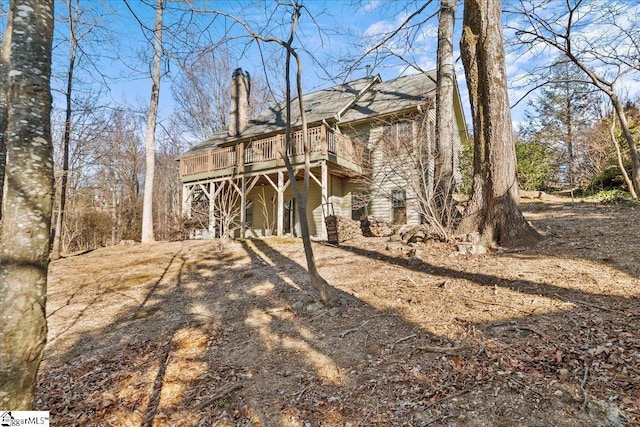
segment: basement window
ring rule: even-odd
[[[393,190],[391,196],[392,220],[394,224],[406,224],[407,220],[406,207],[406,194],[405,190]]]
[[[353,220],[360,220],[364,217],[369,216],[370,204],[370,200],[371,198],[369,194],[365,192],[366,193],[352,193],[351,198],[351,204],[352,212],[351,216]]]
[[[249,228],[253,228],[253,200],[251,200],[246,202],[245,217],[245,227]]]

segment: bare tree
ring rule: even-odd
[[[96,173],[86,187],[96,190],[95,195],[103,208],[111,212],[112,216],[112,245],[123,239],[134,239],[140,236],[141,224],[141,205],[140,196],[141,190],[140,177],[144,171],[144,152],[143,143],[138,131],[141,119],[127,110],[114,110],[109,119],[110,126],[105,129],[97,145],[95,164]]]
[[[142,221],[142,232],[141,243],[150,243],[155,242],[153,220],[153,190],[155,166],[155,134],[158,110],[161,75],[161,66],[163,48],[162,41],[164,0],[157,0],[156,7],[156,17],[154,33],[154,45],[152,67],[152,85],[145,137],[145,155],[146,161]]]
[[[182,215],[182,187],[179,172],[179,164],[176,160],[186,149],[185,140],[180,136],[179,126],[171,119],[168,126],[163,126],[158,136],[158,143],[156,172],[154,187],[154,223],[156,231],[156,237],[162,240],[172,240],[182,237],[183,220]]]
[[[218,197],[214,197],[215,211],[218,214],[216,220],[219,226],[220,233],[219,236],[219,244],[221,248],[225,247],[232,238],[235,232],[240,226],[240,198],[241,190],[237,183],[238,179],[232,179],[227,181],[222,182],[216,192]]]
[[[7,25],[4,36],[2,45],[0,49],[0,219],[2,218],[3,210],[3,199],[6,159],[6,148],[8,116],[8,108],[9,110],[8,99],[9,95],[8,90],[8,77],[9,57],[11,41],[11,26]],[[10,9],[7,18],[7,22],[10,23],[12,18]]]
[[[276,44],[284,49],[286,57],[285,72],[286,95],[285,106],[286,122],[285,133],[285,146],[280,154],[284,161],[293,190],[299,217],[301,235],[307,263],[307,267],[311,285],[318,294],[325,305],[331,305],[335,303],[336,298],[329,284],[321,276],[315,263],[308,222],[306,214],[306,206],[310,176],[310,162],[311,142],[308,136],[302,85],[302,60],[295,45],[299,21],[304,7],[293,1],[285,5],[290,11],[291,22],[287,40],[271,35],[267,36],[257,32],[246,22],[237,17],[225,12],[215,11],[214,13],[228,18],[241,26],[252,40],[264,43]],[[301,116],[301,124],[304,141],[304,166],[302,191],[298,188],[296,174],[288,156],[292,142],[292,129],[291,106],[292,101],[291,80],[291,61],[292,57],[296,65],[296,85],[298,106]]]
[[[618,88],[620,80],[625,76],[640,71],[638,60],[640,53],[640,32],[638,26],[638,11],[628,8],[626,4],[596,0],[582,0],[562,2],[521,0],[511,12],[517,14],[521,19],[510,25],[523,49],[538,48],[542,45],[551,48],[570,60],[584,73],[584,78],[578,81],[589,83],[605,94],[609,99],[617,117],[630,154],[632,171],[631,178],[636,195],[640,193],[640,158],[637,147],[637,142],[630,128]],[[598,37],[585,35],[585,31],[592,34]],[[602,29],[596,32],[594,28]]]
[[[10,29],[11,41],[7,71],[8,99],[8,120],[6,128],[8,155],[0,261],[0,405],[5,409],[27,410],[32,408],[37,374],[47,336],[46,311],[45,307],[53,186],[53,165],[50,129],[51,96],[50,91],[51,55],[53,31],[53,0],[12,0],[11,5],[11,18],[7,24]]]
[[[539,235],[525,220],[519,207],[515,149],[507,87],[501,20],[501,0],[465,0],[461,49],[472,110],[474,134],[474,171],[471,200],[458,229],[462,233],[479,232],[483,245],[492,246],[498,245],[509,246],[530,244],[538,239]]]
[[[72,103],[74,75],[78,45],[77,23],[78,19],[79,0],[76,0],[74,5],[71,0],[67,0],[66,5],[69,29],[69,58],[67,72],[67,80],[65,94],[65,120],[63,140],[63,159],[61,181],[58,193],[58,212],[53,233],[53,242],[51,254],[51,260],[60,259],[62,243],[61,234],[64,216],[66,201],[69,164],[69,150],[72,119]]]
[[[439,16],[438,30],[436,96],[436,109],[435,142],[429,138],[420,138],[421,142],[430,146],[421,148],[425,157],[407,159],[409,164],[420,163],[419,170],[425,174],[420,191],[414,191],[419,200],[420,210],[423,216],[433,225],[438,222],[437,227],[442,235],[449,235],[448,229],[454,226],[455,213],[452,201],[452,194],[454,187],[454,171],[459,163],[457,159],[459,147],[454,147],[455,136],[454,93],[456,86],[456,77],[453,54],[455,17],[458,0],[441,0],[434,14],[432,6],[433,0],[427,0],[416,2],[388,2],[380,7],[389,8],[403,18],[400,23],[381,33],[366,34],[366,45],[364,54],[350,64],[348,68],[349,73],[361,64],[371,61],[377,66],[382,66],[385,62],[396,66],[401,65],[425,74],[429,71],[422,68],[421,61],[430,48],[425,41],[424,31],[431,20]],[[415,149],[407,146],[404,154]]]
[[[172,86],[172,92],[178,108],[176,113],[177,121],[188,133],[201,140],[208,138],[216,132],[226,128],[228,124],[228,116],[231,109],[229,96],[230,88],[229,76],[233,73],[232,53],[226,47],[208,47],[190,63],[183,66],[180,75]],[[258,116],[272,98],[267,86],[261,78],[252,78],[249,102],[249,117],[253,118]]]
[[[402,21],[397,25],[382,31],[377,26],[374,32],[364,34],[364,46],[355,41],[357,49],[364,52],[356,59],[350,58],[345,61],[348,65],[344,73],[349,74],[363,66],[376,68],[389,67],[409,67],[421,72],[429,71],[422,68],[420,58],[427,52],[429,40],[424,33],[425,26],[440,13],[440,8],[428,9],[435,2],[431,0],[420,0],[407,2],[381,2],[378,7],[382,14],[401,17]],[[347,29],[339,28],[338,32],[354,40],[358,39],[360,35],[352,33]]]
[[[624,180],[633,199],[637,199],[638,195],[635,190],[633,183],[626,170],[620,145],[617,137],[615,132],[616,122],[616,117],[611,117],[611,123],[609,127],[609,135],[612,143],[615,149],[616,155],[616,159]]]
[[[436,104],[436,149],[434,194],[439,215],[440,224],[446,227],[449,223],[451,208],[451,196],[453,190],[454,178],[454,92],[456,81],[453,53],[453,33],[457,0],[441,0],[438,33],[437,73]]]
[[[310,169],[310,155],[311,149],[308,134],[301,79],[302,79],[302,64],[301,59],[293,44],[301,13],[301,5],[292,2],[292,19],[290,36],[286,42],[279,42],[286,49],[286,125],[285,148],[281,154],[285,162],[289,177],[292,182],[300,224],[301,233],[311,285],[318,293],[324,305],[331,305],[335,303],[335,297],[328,283],[320,275],[315,262],[310,236],[309,226],[306,214],[306,209],[309,189]],[[299,110],[301,115],[302,129],[302,134],[304,138],[304,163],[303,188],[301,193],[296,182],[296,174],[287,154],[292,145],[291,136],[291,107],[290,66],[291,56],[296,60],[296,85],[298,97]]]

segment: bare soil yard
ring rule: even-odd
[[[575,203],[555,198],[526,203],[526,216],[547,238],[534,248],[472,256],[459,254],[455,245],[433,242],[388,251],[388,238],[357,238],[335,247],[318,243],[314,247],[321,273],[342,295],[340,306],[329,311],[310,299],[301,242],[296,239],[249,240],[233,243],[221,252],[211,240],[110,247],[56,261],[51,265],[48,304],[49,339],[39,377],[37,408],[51,411],[52,425],[109,426],[602,426],[640,425],[640,208]]]

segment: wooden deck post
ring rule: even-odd
[[[216,228],[215,205],[216,192],[215,191],[215,183],[211,180],[209,187],[209,232],[211,233],[211,237],[215,239]]]
[[[325,156],[328,154],[328,148],[327,139],[328,135],[327,135],[329,131],[326,125],[322,125],[321,128],[320,134],[321,140],[321,154]]]
[[[240,197],[241,195],[240,220],[240,238],[243,239],[245,238],[246,220],[246,182],[244,174],[241,178],[241,192]]]
[[[278,171],[277,200],[277,236],[281,237],[284,233],[284,189],[284,176],[283,171]]]
[[[182,212],[183,216],[190,218],[191,216],[191,190],[188,184],[183,184],[182,189]]]
[[[238,171],[240,174],[244,173],[245,159],[245,144],[246,143],[242,142],[236,146],[238,151],[236,157],[238,165]]]
[[[329,180],[327,163],[326,159],[321,162],[321,192],[322,196],[321,205],[329,202],[329,188],[328,190]],[[324,221],[324,212],[323,215],[323,223],[321,227],[321,239],[327,239],[327,234],[326,225]]]

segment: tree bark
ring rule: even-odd
[[[454,129],[454,112],[453,105],[454,99],[455,71],[453,53],[453,33],[457,0],[441,0],[438,33],[437,62],[436,111],[436,148],[437,158],[435,164],[435,187],[434,195],[436,199],[436,207],[440,222],[445,227],[450,224],[451,204],[451,197],[453,189]]]
[[[566,108],[565,115],[566,119],[567,137],[566,141],[568,160],[568,177],[572,192],[576,184],[575,173],[575,157],[573,127],[574,126],[573,119],[573,112],[572,99],[569,88],[569,82],[565,82]]]
[[[635,190],[633,183],[628,174],[624,165],[623,159],[619,143],[615,134],[616,116],[612,115],[611,120],[611,124],[608,129],[611,140],[616,152],[616,156],[617,164],[620,170],[624,180],[626,184],[633,199],[637,199],[638,195]]]
[[[326,280],[321,277],[315,262],[306,211],[309,187],[310,171],[310,150],[301,81],[302,75],[302,64],[300,58],[292,47],[300,12],[299,6],[294,5],[294,14],[291,29],[291,33],[288,42],[283,44],[287,51],[286,58],[286,127],[285,148],[282,154],[293,189],[300,223],[301,235],[311,285],[318,294],[322,302],[327,306],[335,304],[336,298],[332,289]],[[301,117],[305,167],[304,166],[303,189],[301,193],[298,187],[294,169],[288,157],[289,148],[291,144],[291,102],[290,69],[291,56],[295,57],[297,66],[296,77],[296,84],[298,95],[298,101]]]
[[[631,179],[635,195],[640,194],[640,158],[635,141],[630,129],[623,106],[615,93],[612,91],[609,95],[616,114],[620,122],[623,134],[629,148],[632,168],[632,174]]]
[[[471,200],[458,229],[459,233],[479,232],[482,244],[489,246],[501,245],[506,246],[530,245],[541,237],[525,220],[519,206],[515,149],[507,90],[503,40],[501,29],[501,0],[465,0],[461,52],[470,98],[474,132],[474,171]]]
[[[2,219],[3,207],[4,182],[5,178],[6,154],[7,125],[8,115],[8,79],[9,55],[11,43],[11,27],[10,23],[12,19],[12,13],[10,9],[7,18],[7,26],[5,30],[4,40],[0,50],[0,219]]]
[[[151,243],[155,241],[153,226],[153,188],[155,172],[155,132],[157,117],[161,76],[162,40],[164,0],[157,0],[156,9],[156,20],[154,34],[154,52],[152,68],[152,84],[150,104],[149,108],[145,138],[146,165],[143,204],[142,231],[141,243]]]
[[[8,72],[9,104],[7,134],[8,160],[6,171],[5,209],[0,247],[0,408],[10,410],[27,410],[32,408],[37,372],[46,340],[47,330],[45,312],[47,275],[53,187],[53,166],[50,121],[51,104],[50,83],[53,18],[53,0],[12,0],[11,5],[12,19],[8,24],[11,28],[11,44]]]

